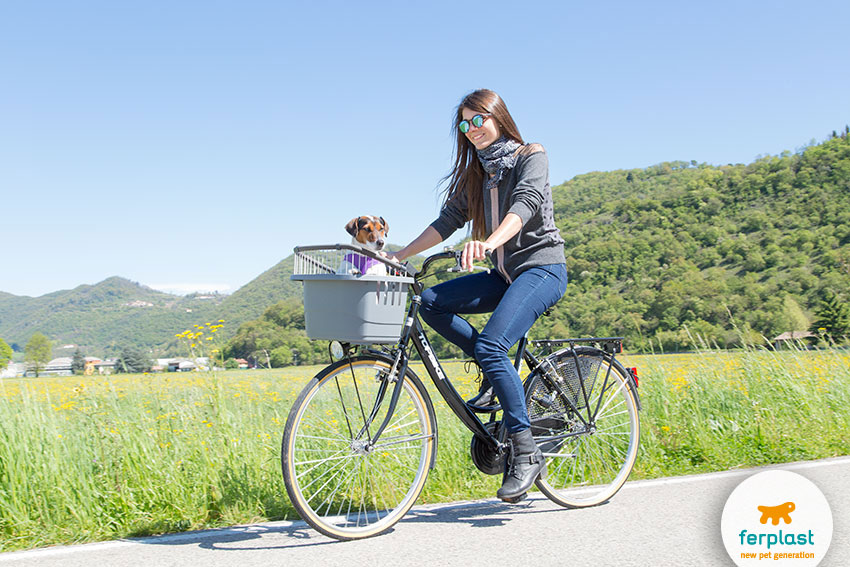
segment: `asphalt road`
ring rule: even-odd
[[[832,543],[822,566],[842,566],[850,563],[850,457],[770,467],[629,483],[607,504],[590,509],[568,510],[554,505],[537,493],[521,504],[510,505],[494,500],[415,507],[390,533],[371,539],[344,543],[321,536],[301,522],[275,522],[155,537],[0,554],[0,565],[49,567],[96,566],[289,566],[461,565],[600,566],[734,566],[724,550],[719,528],[722,509],[729,494],[742,480],[762,470],[776,469],[791,470],[812,480],[824,493],[832,509],[834,527]]]

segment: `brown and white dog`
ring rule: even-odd
[[[364,215],[354,218],[346,224],[345,229],[352,237],[352,244],[377,252],[384,248],[388,231],[388,224],[383,218],[369,215]],[[348,252],[344,257],[336,274],[363,275],[386,275],[386,264],[372,258],[351,252]]]

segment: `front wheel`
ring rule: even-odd
[[[435,457],[437,438],[436,423],[430,398],[420,380],[409,369],[404,377],[395,411],[381,436],[375,441],[373,436],[386,416],[396,382],[390,377],[391,361],[382,357],[367,355],[337,362],[327,367],[307,384],[292,407],[284,430],[281,459],[285,485],[291,501],[303,519],[319,532],[340,540],[358,539],[377,535],[389,529],[405,515],[420,494]]]
[[[636,396],[626,370],[607,353],[591,347],[575,347],[575,354],[569,349],[555,353],[546,358],[527,381],[526,398],[532,432],[547,461],[548,474],[545,479],[538,479],[536,485],[551,500],[565,507],[587,507],[597,505],[610,499],[624,484],[635,462],[639,441],[639,420]]]

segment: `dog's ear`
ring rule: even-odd
[[[358,222],[360,219],[360,217],[355,217],[348,222],[345,226],[345,230],[352,236],[356,236],[357,233],[360,227]]]
[[[380,220],[383,225],[384,230],[384,234],[387,235],[388,233],[388,224],[384,219],[383,217],[379,217]]]

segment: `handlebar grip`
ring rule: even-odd
[[[424,262],[421,268],[418,272],[408,265],[407,267],[408,273],[413,272],[416,277],[423,277],[432,263],[439,260],[448,259],[454,259],[457,265],[445,271],[449,273],[466,272],[460,265],[462,252],[461,250],[456,250],[446,247],[442,252],[429,256]],[[491,269],[481,266],[474,266],[473,269],[483,270],[489,273]],[[485,256],[490,259],[493,251],[491,250],[485,250]]]

